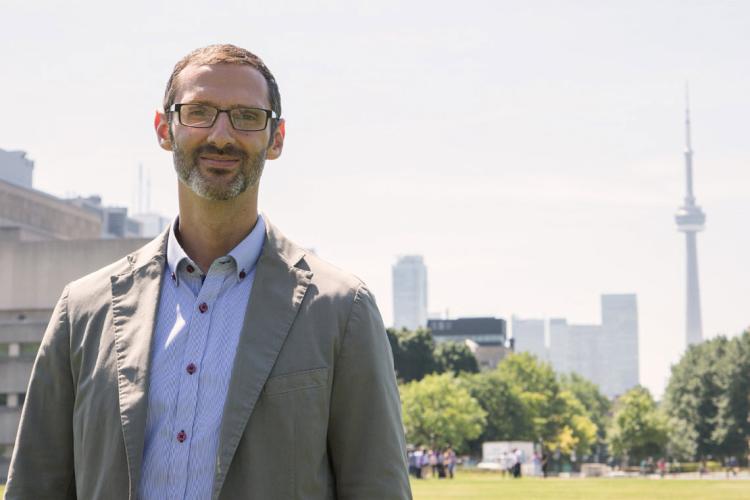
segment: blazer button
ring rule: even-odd
[[[184,430],[182,430],[178,432],[176,437],[178,442],[180,442],[181,443],[185,441],[187,437],[187,435]]]
[[[204,302],[199,305],[199,310],[201,313],[205,313],[208,309],[208,305]]]

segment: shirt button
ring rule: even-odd
[[[197,371],[197,368],[195,364],[193,363],[191,363],[187,365],[186,369],[188,373],[188,374],[192,375],[193,374]]]
[[[172,281],[176,281],[176,276],[174,272],[173,273],[172,271],[171,276]]]
[[[242,279],[244,279],[246,276],[246,274],[244,270],[241,270],[239,274],[239,278]]]
[[[195,268],[191,265],[189,263],[186,267],[186,271],[189,273],[193,273],[195,270]]]
[[[187,437],[187,435],[184,430],[182,430],[178,432],[176,437],[178,442],[180,442],[181,443],[185,441]]]
[[[201,313],[205,313],[208,309],[208,305],[204,302],[199,305],[199,310]]]

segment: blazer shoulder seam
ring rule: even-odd
[[[334,366],[342,354],[346,340],[348,337],[350,329],[352,317],[354,316],[354,309],[356,304],[360,301],[362,289],[364,288],[364,284],[360,282],[356,290],[348,312],[347,319],[341,338],[340,347],[338,352],[334,361]]]

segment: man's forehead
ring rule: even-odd
[[[231,104],[261,105],[265,107],[269,104],[267,83],[263,75],[254,67],[247,65],[222,63],[206,65],[189,65],[182,70],[178,76],[176,84],[177,90],[175,102],[180,102],[186,99],[197,99],[222,101],[227,100]]]

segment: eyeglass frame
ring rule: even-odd
[[[225,112],[233,129],[242,132],[262,131],[267,129],[270,120],[278,120],[279,118],[275,111],[263,108],[259,108],[246,106],[241,106],[223,109],[209,104],[201,103],[175,103],[166,110],[169,114],[177,113],[179,123],[184,126],[192,128],[211,128],[215,125],[216,121],[221,113]],[[209,107],[218,110],[212,122],[208,126],[189,125],[182,122],[180,110],[183,105],[197,105]],[[237,109],[247,109],[266,112],[266,121],[264,127],[261,129],[256,129],[244,130],[236,127],[232,119],[231,111]]]

